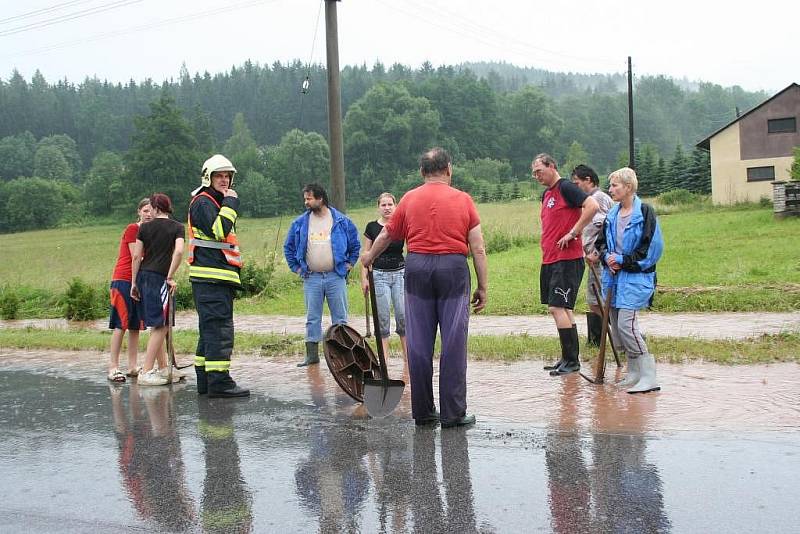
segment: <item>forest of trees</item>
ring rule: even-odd
[[[47,82],[38,71],[29,81],[16,72],[0,83],[0,231],[15,231],[130,213],[138,199],[157,190],[171,195],[182,217],[191,190],[198,184],[201,162],[215,151],[225,153],[239,169],[235,185],[242,197],[245,216],[268,216],[301,209],[300,186],[311,181],[329,183],[325,67],[296,63],[264,65],[247,62],[224,73],[190,75],[184,68],[177,80],[113,83],[97,80]],[[428,146],[443,145],[454,154],[454,185],[485,201],[520,196],[520,183],[530,182],[530,160],[538,151],[554,154],[564,175],[577,163],[587,163],[603,174],[627,163],[627,105],[621,75],[562,74],[498,64],[410,68],[378,65],[343,68],[342,89],[347,196],[350,206],[372,200],[384,189],[400,194],[418,184],[416,157]],[[693,88],[661,76],[638,78],[635,87],[635,122],[637,161],[643,195],[679,188],[702,193],[710,191],[708,153],[694,149],[694,143],[733,119],[737,108],[746,111],[769,96],[700,82]],[[307,75],[312,85],[306,94],[299,90]]]

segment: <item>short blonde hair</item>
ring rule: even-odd
[[[638,189],[638,179],[634,170],[628,167],[624,167],[612,172],[609,176],[609,182],[615,178],[621,183],[630,187],[633,193],[636,193]]]
[[[394,195],[388,192],[384,192],[379,195],[379,196],[377,200],[377,205],[380,205],[381,200],[384,198],[390,198],[393,200],[394,204],[397,204],[397,201]]]

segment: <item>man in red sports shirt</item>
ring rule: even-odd
[[[578,371],[580,367],[579,356],[579,339],[573,313],[575,302],[584,271],[584,255],[581,240],[581,231],[592,219],[598,208],[598,203],[570,181],[560,177],[555,160],[550,155],[542,153],[536,156],[532,163],[532,176],[547,189],[542,196],[541,217],[541,231],[542,265],[540,273],[540,285],[541,303],[546,304],[557,326],[562,352],[561,358],[557,363],[543,367],[554,377]]]

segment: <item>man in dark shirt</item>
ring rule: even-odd
[[[581,240],[581,232],[598,210],[597,202],[583,192],[573,183],[560,177],[555,160],[549,154],[538,154],[532,162],[532,176],[547,189],[543,193],[540,215],[541,229],[542,266],[540,273],[541,304],[546,304],[556,323],[562,352],[561,358],[557,363],[543,367],[554,377],[580,370],[579,355],[579,339],[575,322],[572,312],[584,270],[583,250]]]

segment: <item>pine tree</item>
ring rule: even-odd
[[[655,186],[652,193],[654,195],[659,193],[665,191],[664,187],[664,183],[668,176],[668,168],[666,158],[660,157],[656,166],[653,177],[654,178],[653,182]]]
[[[497,183],[495,187],[494,197],[494,201],[499,202],[504,201],[505,197],[504,191],[502,185],[503,184]]]
[[[636,157],[637,163],[637,167],[636,171],[639,183],[639,194],[643,196],[648,196],[653,195],[657,191],[658,183],[655,178],[658,155],[657,149],[648,142],[638,147],[637,145],[638,153]]]
[[[198,186],[203,157],[199,152],[193,130],[171,97],[162,94],[160,99],[150,104],[150,115],[137,117],[135,121],[137,129],[133,139],[133,145],[126,158],[128,193],[132,206],[138,198],[158,192],[166,193],[171,199],[175,210],[175,219],[182,220],[187,212],[190,192]]]
[[[670,161],[666,179],[664,181],[664,187],[658,192],[664,192],[676,189],[687,189],[688,165],[687,160],[680,142],[676,144],[676,148]]]
[[[691,154],[689,166],[689,185],[685,188],[690,191],[701,194],[707,194],[711,192],[710,165],[709,153],[702,149],[696,147]]]

